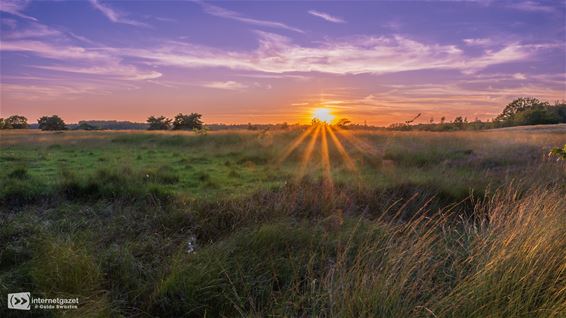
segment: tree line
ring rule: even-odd
[[[395,130],[414,130],[437,131],[464,130],[479,130],[524,125],[532,125],[566,123],[566,102],[555,102],[552,106],[549,102],[530,97],[520,97],[507,104],[501,113],[491,121],[476,120],[470,121],[465,117],[459,116],[448,122],[445,117],[440,117],[440,122],[435,122],[432,117],[428,123],[413,124],[413,121],[421,115],[403,123],[396,123],[391,125],[386,129]],[[107,129],[117,127],[121,129],[134,129],[146,128],[150,130],[188,130],[203,131],[204,125],[201,119],[202,115],[198,113],[183,114],[179,113],[171,119],[164,116],[151,116],[146,120],[147,124],[115,121],[82,121],[77,125],[67,125],[58,115],[44,116],[37,120],[37,127],[42,130],[67,130],[70,126],[74,129],[89,130]],[[7,118],[0,118],[0,129],[22,129],[31,128],[26,117],[19,115],[14,115]],[[208,128],[218,126],[219,129],[232,127],[237,129],[246,128],[252,130],[258,129],[258,127],[270,127],[274,125],[249,125],[212,125]],[[336,125],[344,128],[348,127],[354,129],[371,128],[366,125],[359,125],[353,124],[347,119],[343,118]],[[277,126],[285,129],[289,126],[285,123]]]
[[[397,123],[390,125],[387,129],[396,130],[412,130],[435,131],[466,130],[478,130],[498,128],[527,125],[536,125],[566,123],[566,103],[557,101],[553,105],[546,101],[542,101],[536,98],[530,97],[520,97],[507,104],[500,114],[490,121],[482,121],[478,119],[470,121],[465,117],[459,116],[455,117],[451,122],[446,121],[446,117],[441,117],[439,122],[434,122],[433,118],[426,124],[411,124],[411,122]]]
[[[67,130],[71,127],[76,130],[95,130],[104,129],[110,127],[121,127],[121,129],[126,129],[134,127],[138,129],[142,125],[149,130],[166,130],[170,129],[177,130],[202,130],[204,124],[201,119],[203,115],[196,113],[192,113],[187,115],[180,113],[172,119],[162,116],[156,117],[151,115],[147,120],[148,125],[128,122],[108,121],[82,121],[77,125],[67,125],[62,118],[56,115],[40,117],[37,121],[37,127],[42,130],[51,131]],[[7,118],[0,118],[0,129],[24,129],[31,128],[26,117],[19,115],[14,115]]]

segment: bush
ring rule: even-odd
[[[15,115],[14,115],[4,119],[0,119],[0,129],[24,129],[28,128],[27,118],[23,116]]]
[[[19,207],[28,204],[34,203],[48,196],[49,189],[46,188],[46,185],[33,178],[30,177],[25,170],[16,169],[9,174],[7,178],[0,180],[2,187],[0,187],[0,203],[6,207]]]
[[[38,128],[42,130],[55,131],[62,130],[66,130],[67,128],[66,124],[64,122],[59,116],[55,115],[51,116],[44,116],[39,119],[38,120]]]
[[[203,122],[201,121],[202,115],[197,113],[192,113],[187,115],[180,113],[175,116],[172,124],[174,130],[195,130],[193,129],[199,130],[203,128]]]

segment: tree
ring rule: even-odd
[[[148,117],[147,122],[149,123],[149,127],[148,130],[167,130],[171,128],[171,124],[172,120],[163,116],[157,117],[153,116],[149,116],[151,117]]]
[[[459,116],[454,119],[453,124],[457,127],[461,129],[462,128],[463,128],[464,123],[464,119],[460,116]]]
[[[203,122],[199,119],[201,119],[202,115],[197,113],[192,113],[189,115],[187,115],[180,113],[175,116],[173,123],[173,129],[176,130],[195,130],[193,129],[199,130],[203,128]]]
[[[563,123],[566,123],[566,102],[562,101],[563,102],[557,101],[556,100],[554,107],[556,110],[557,115],[560,117],[560,121]]]
[[[549,107],[550,108],[538,108],[530,109],[517,113],[514,117],[514,122],[520,125],[530,125],[551,124],[555,124],[560,123],[561,119],[560,115],[555,111]]]
[[[52,131],[61,130],[66,130],[67,128],[64,122],[59,116],[55,115],[51,116],[44,116],[37,120],[39,125],[38,125],[41,130],[48,130]]]
[[[4,120],[4,128],[7,129],[24,129],[28,127],[27,118],[23,116],[15,115],[9,117]]]
[[[495,121],[513,121],[518,113],[528,110],[535,109],[542,109],[550,106],[548,102],[543,102],[535,98],[527,97],[521,97],[514,100],[505,107],[502,113],[495,118]]]
[[[349,119],[345,118],[341,118],[335,125],[343,129],[346,129],[349,124],[351,124],[351,121]]]
[[[324,124],[323,123],[320,119],[316,118],[312,118],[311,123],[312,126],[316,126]]]
[[[5,126],[5,122],[4,118],[0,118],[0,129],[6,129]]]

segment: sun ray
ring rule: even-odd
[[[329,126],[328,131],[328,132],[336,148],[341,155],[347,168],[352,171],[357,171],[357,169],[353,161],[338,138],[334,132],[334,128]]]
[[[298,180],[302,179],[306,171],[306,169],[315,146],[320,130],[320,126],[318,126],[314,131],[312,134],[308,144],[307,147],[303,153],[303,157],[302,158],[301,163],[297,177]],[[314,127],[310,129],[314,129]]]
[[[323,178],[325,186],[332,188],[333,185],[331,171],[331,167],[329,153],[327,137],[327,133],[328,127],[327,125],[323,125],[322,133],[321,153],[322,164],[323,170]]]
[[[365,155],[379,156],[379,153],[370,145],[366,142],[353,135],[353,134],[346,130],[338,128],[336,131],[339,134],[353,146],[361,153]]]
[[[306,137],[312,133],[314,129],[314,127],[310,127],[306,130],[297,138],[295,140],[285,151],[280,157],[276,163],[281,164],[300,144],[304,141]]]

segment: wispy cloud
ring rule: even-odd
[[[508,7],[514,9],[523,11],[534,12],[541,12],[552,13],[556,10],[552,7],[538,2],[532,1],[519,1],[521,2],[517,2],[509,4]]]
[[[334,16],[331,15],[327,13],[315,10],[311,10],[307,12],[312,15],[323,19],[329,22],[336,23],[345,23],[346,21],[341,18]]]
[[[61,65],[39,65],[33,67],[55,71],[77,73],[88,75],[101,75],[109,77],[130,80],[137,80],[154,79],[159,77],[163,74],[155,71],[149,71],[143,70],[134,65],[124,63],[121,58],[105,50],[84,48],[85,47],[59,44],[53,44],[35,40],[17,40],[13,41],[3,41],[0,51],[25,52],[29,53],[61,62]]]
[[[225,82],[219,81],[215,81],[217,82],[211,82],[202,84],[203,87],[218,89],[229,90],[239,90],[244,89],[248,87],[248,85],[239,82],[231,81],[223,81]]]
[[[113,77],[121,79],[134,80],[142,80],[155,79],[161,77],[161,73],[154,71],[143,71],[132,65],[125,65],[118,62],[113,62],[102,66],[72,66],[68,65],[50,66],[33,66],[36,68],[44,69],[53,71],[94,75],[103,75],[107,77]]]
[[[0,11],[8,13],[18,17],[34,21],[37,21],[37,19],[33,17],[26,15],[22,12],[27,6],[30,1],[28,0],[4,0],[0,1]]]
[[[123,81],[104,79],[105,80],[91,79],[78,81],[72,77],[63,76],[33,77],[25,76],[27,77],[8,77],[9,82],[3,82],[0,88],[0,90],[7,99],[13,99],[27,101],[33,101],[64,100],[66,99],[71,100],[83,97],[85,94],[98,95],[109,95],[116,91],[133,90],[137,90],[141,87]]]
[[[100,94],[104,92],[99,85],[80,83],[70,81],[65,84],[49,84],[45,83],[37,84],[23,84],[3,83],[1,87],[1,91],[8,98],[10,98],[27,101],[49,100],[60,99],[70,99],[77,98],[85,94],[92,93]]]
[[[42,24],[36,22],[32,22],[29,26],[23,29],[7,31],[3,33],[3,39],[21,39],[38,38],[54,36],[58,36],[62,34],[60,31],[54,29]]]
[[[195,3],[198,3],[203,9],[207,13],[214,16],[235,20],[240,22],[258,26],[283,29],[291,31],[300,33],[304,33],[302,30],[288,25],[284,23],[274,21],[264,20],[246,17],[239,13],[234,11],[230,10],[214,5],[200,1],[195,1]]]
[[[485,46],[493,44],[493,42],[491,39],[487,38],[466,38],[468,39],[463,39],[463,42],[468,45],[473,46]]]
[[[32,53],[39,56],[53,59],[66,61],[71,60],[91,60],[89,61],[101,60],[109,57],[102,52],[93,50],[89,50],[79,46],[56,45],[36,40],[18,40],[14,41],[3,41],[0,50],[4,51],[25,52]]]
[[[127,17],[127,15],[111,7],[106,4],[101,3],[100,0],[88,0],[94,8],[99,11],[111,21],[115,23],[125,24],[134,26],[143,27],[147,27],[149,26],[145,23],[133,20]]]
[[[102,46],[102,45],[83,36],[68,31],[55,28],[34,21],[25,23],[25,27],[17,28],[18,23],[14,20],[10,19],[3,19],[2,23],[8,21],[9,30],[3,30],[2,37],[3,41],[12,40],[44,40],[48,43],[52,41],[56,43],[67,43],[72,41],[70,40],[75,40],[95,46]]]
[[[486,48],[481,55],[467,56],[465,51],[454,45],[426,44],[402,36],[382,37],[360,37],[348,40],[333,41],[328,40],[315,46],[303,46],[295,44],[291,39],[280,35],[258,31],[259,45],[257,49],[245,52],[229,52],[204,46],[197,46],[175,42],[169,42],[157,50],[139,49],[125,49],[118,51],[123,54],[150,60],[157,64],[169,65],[190,68],[219,67],[242,70],[250,70],[270,73],[305,72],[316,72],[338,74],[360,74],[367,73],[380,74],[429,69],[453,69],[468,73],[476,72],[488,66],[525,60],[534,56],[537,51],[556,48],[557,44],[541,44],[537,45],[514,43],[503,44],[495,48]]]
[[[382,37],[360,37],[337,40],[328,39],[310,46],[296,44],[289,38],[276,34],[258,31],[258,45],[256,49],[245,51],[229,51],[203,46],[171,41],[161,42],[157,48],[122,48],[102,46],[88,47],[66,44],[68,41],[59,41],[47,42],[47,37],[43,39],[36,39],[32,37],[39,34],[49,34],[55,31],[38,27],[38,28],[11,34],[9,40],[3,41],[0,51],[25,52],[58,61],[58,64],[38,65],[38,68],[61,72],[69,72],[133,80],[155,79],[162,75],[158,68],[162,66],[171,66],[181,68],[225,68],[246,72],[245,74],[258,77],[302,76],[306,73],[324,73],[344,75],[351,74],[384,74],[408,71],[429,70],[457,70],[467,74],[471,74],[493,65],[527,60],[534,57],[539,51],[559,48],[556,44],[531,44],[511,43],[482,47],[482,53],[470,55],[456,45],[426,43],[400,36]],[[227,89],[243,89],[240,82],[226,81],[228,82],[213,82],[207,87]],[[157,68],[147,70],[149,65]]]

